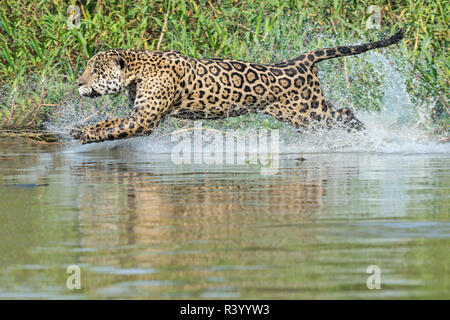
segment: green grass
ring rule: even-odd
[[[419,0],[387,1],[374,0],[326,1],[299,0],[235,1],[193,1],[183,0],[161,1],[57,1],[5,0],[0,8],[0,127],[39,127],[44,119],[56,113],[61,105],[70,105],[74,113],[87,114],[109,102],[112,107],[103,109],[102,114],[111,113],[124,104],[124,98],[115,97],[92,100],[79,99],[74,84],[89,58],[98,51],[113,48],[126,48],[154,50],[174,49],[196,58],[225,57],[269,63],[293,57],[312,49],[374,40],[395,32],[401,25],[406,31],[405,40],[398,46],[383,49],[383,54],[399,68],[405,77],[409,94],[415,105],[433,105],[428,127],[438,134],[448,134],[450,116],[448,107],[450,68],[448,56],[449,39],[448,18],[450,9],[449,0]],[[383,76],[376,72],[377,64],[367,62],[367,57],[357,56],[344,59],[333,59],[319,65],[321,79],[327,89],[326,95],[336,104],[378,111],[382,106],[383,88]],[[77,4],[81,9],[81,27],[69,29],[66,23],[68,17],[67,10],[69,4]],[[378,5],[382,13],[381,29],[367,29],[369,5]],[[220,122],[225,126],[237,126],[255,121],[251,116]],[[270,126],[277,126],[268,119]]]

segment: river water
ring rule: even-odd
[[[181,299],[186,298],[293,299],[450,298],[450,144],[418,142],[410,135],[403,139],[382,137],[375,126],[367,138],[333,138],[342,144],[331,151],[329,136],[316,137],[293,145],[281,145],[276,172],[262,174],[262,164],[247,162],[239,164],[175,164],[168,145],[150,137],[80,146],[70,141],[62,145],[40,145],[17,140],[0,140],[0,298],[65,298],[69,299],[112,298]],[[67,289],[67,268],[71,265],[79,266],[81,289]],[[369,289],[367,283],[371,275],[379,279],[380,289]],[[379,283],[372,277],[368,284]]]

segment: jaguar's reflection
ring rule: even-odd
[[[174,172],[156,173],[150,166],[137,168],[124,163],[85,162],[71,167],[73,182],[84,186],[78,190],[79,219],[85,245],[100,246],[139,244],[157,244],[188,241],[196,241],[222,239],[237,239],[255,236],[255,225],[261,226],[284,223],[288,215],[290,221],[301,221],[312,218],[323,205],[323,198],[327,182],[324,168],[298,164],[282,169],[279,174],[271,176],[260,176],[257,169],[249,172],[216,171]],[[258,232],[266,232],[262,229]]]

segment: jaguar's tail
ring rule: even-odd
[[[394,35],[389,38],[374,42],[353,46],[340,46],[332,48],[328,48],[315,50],[305,54],[307,60],[313,64],[325,60],[338,57],[354,55],[366,52],[373,49],[385,47],[394,44],[398,42],[402,39],[404,34],[402,30],[400,30]]]

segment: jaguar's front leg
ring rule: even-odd
[[[136,84],[135,82],[131,82],[126,89],[126,94],[128,98],[128,105],[131,110],[135,105],[136,95]]]
[[[140,135],[149,135],[158,125],[163,118],[167,113],[173,101],[173,91],[161,85],[151,85],[150,88],[145,87],[137,88],[146,93],[141,95],[141,98],[134,101],[134,106],[132,111],[130,117],[102,121],[92,126],[72,130],[70,133],[74,138],[79,140],[83,144],[94,142],[99,142],[107,140],[112,140],[125,138]]]
[[[121,118],[102,121],[92,126],[78,128],[71,131],[70,133],[74,138],[79,140],[83,144],[108,140],[112,140],[125,138],[140,135],[149,135],[156,127],[160,120],[160,116],[153,114],[146,117],[133,116],[128,118]]]

